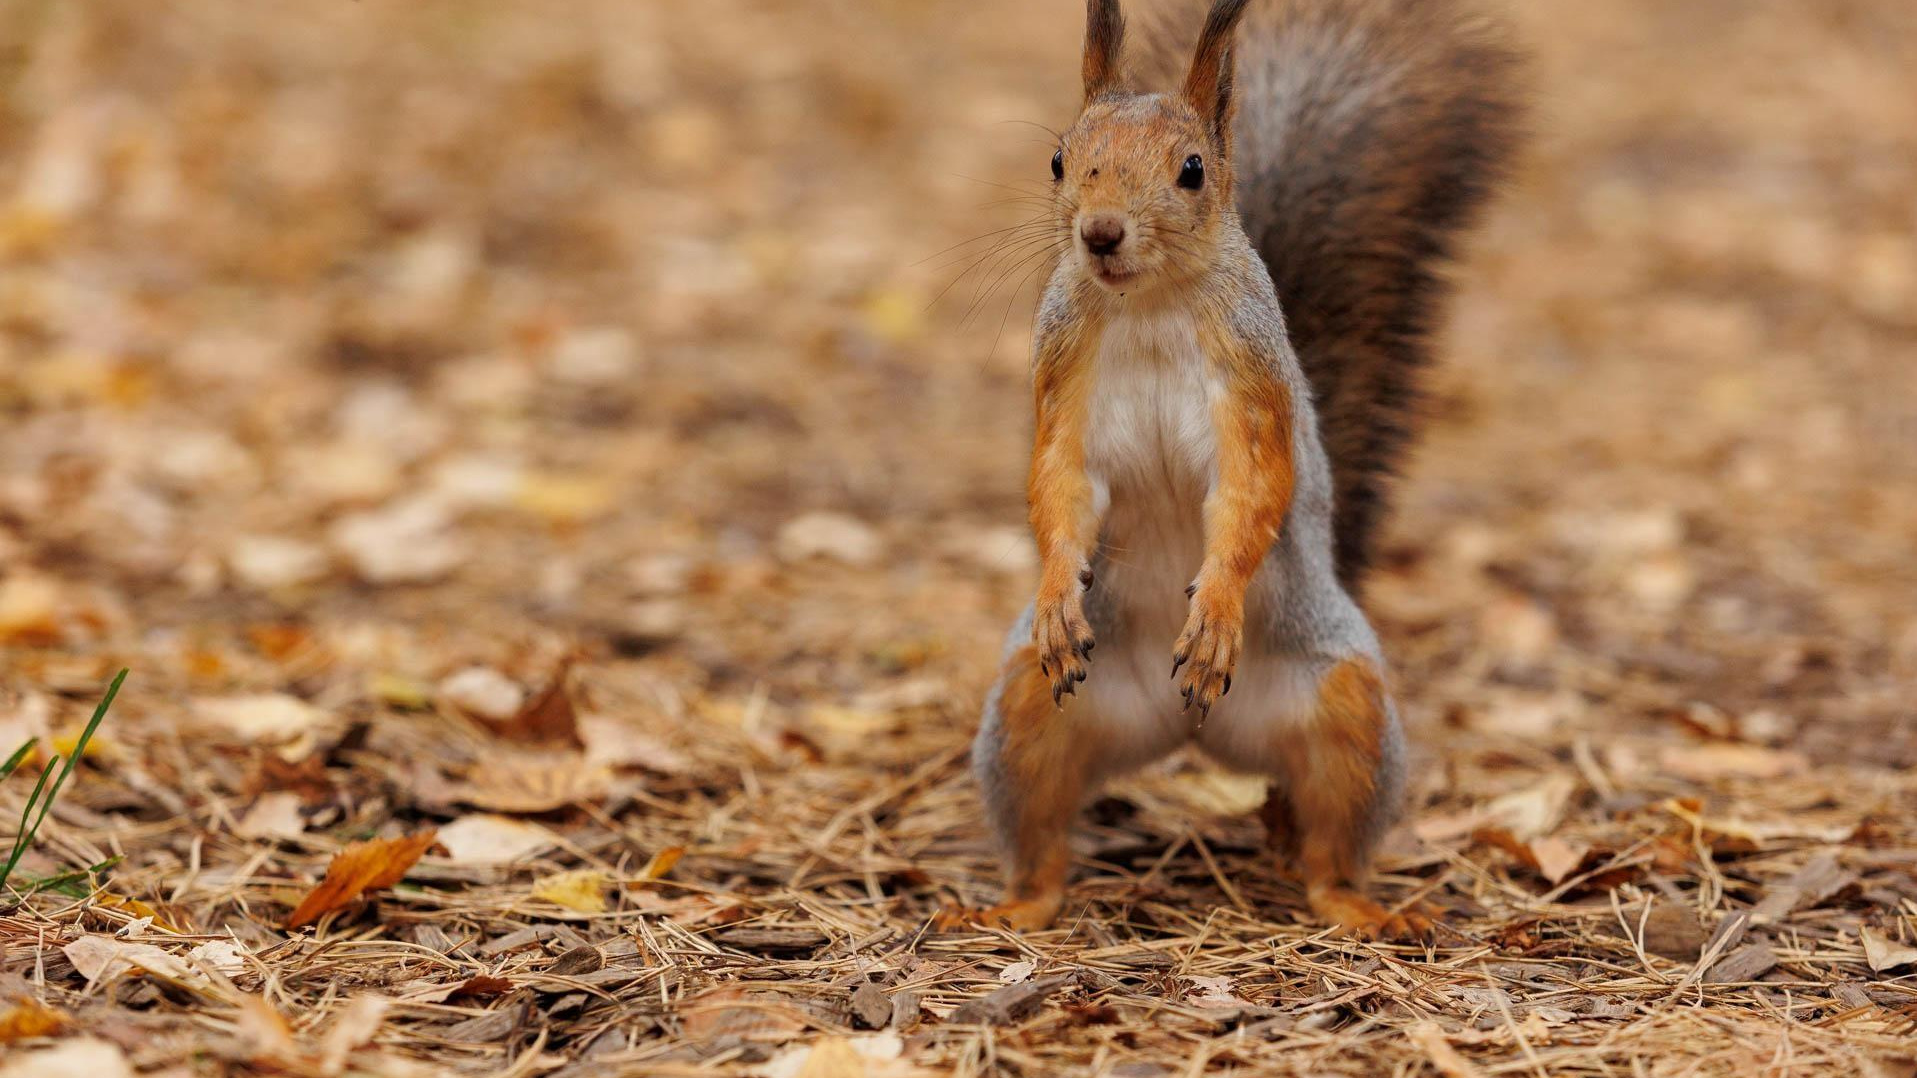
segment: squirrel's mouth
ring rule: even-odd
[[[1087,260],[1090,273],[1096,282],[1109,289],[1121,290],[1139,277],[1137,269],[1117,266],[1114,260],[1095,257]]]

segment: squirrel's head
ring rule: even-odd
[[[1051,164],[1055,223],[1072,249],[1066,258],[1101,287],[1120,294],[1198,277],[1214,262],[1220,225],[1232,211],[1231,124],[1235,112],[1230,42],[1249,0],[1214,0],[1183,86],[1177,93],[1138,94],[1121,87],[1119,71],[1124,26],[1117,0],[1088,0],[1083,62],[1084,102],[1080,115],[1063,136]]]

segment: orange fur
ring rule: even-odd
[[[1365,659],[1353,658],[1339,663],[1321,678],[1316,711],[1307,737],[1286,742],[1296,751],[1289,754],[1283,792],[1289,798],[1287,815],[1293,826],[1296,865],[1312,910],[1320,919],[1363,937],[1421,935],[1430,924],[1419,912],[1393,914],[1357,890],[1366,871],[1371,821],[1380,809],[1377,782],[1387,719],[1385,689],[1377,670]]]
[[[1005,902],[972,915],[986,923],[1003,923],[1018,929],[1042,928],[1052,921],[1062,904],[1071,861],[1068,837],[1088,781],[1089,733],[1077,708],[1058,711],[1053,705],[1049,678],[1040,671],[1035,649],[1028,647],[1017,650],[1007,662],[1000,704],[1004,734],[999,761],[1019,799],[1009,854],[1010,870]]]
[[[1216,485],[1205,503],[1206,555],[1194,589],[1188,621],[1174,649],[1174,669],[1190,661],[1182,688],[1188,705],[1196,704],[1204,714],[1227,689],[1242,644],[1245,591],[1277,537],[1291,503],[1295,478],[1293,454],[1292,405],[1285,387],[1221,327],[1208,326],[1201,330],[1206,350],[1225,369],[1226,389],[1212,409],[1218,456]]]
[[[1032,531],[1041,556],[1041,574],[1035,606],[1034,634],[1038,670],[1048,678],[1055,703],[1086,677],[1085,661],[1094,641],[1082,609],[1082,593],[1089,583],[1089,558],[1096,540],[1097,522],[1094,513],[1092,484],[1086,472],[1084,449],[1091,367],[1074,335],[1047,355],[1041,355],[1035,371],[1036,434],[1028,481],[1028,501]]]

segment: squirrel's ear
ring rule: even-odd
[[[1087,21],[1082,64],[1085,100],[1087,104],[1116,86],[1119,79],[1119,66],[1124,24],[1118,0],[1087,0]]]
[[[1214,138],[1221,148],[1229,145],[1230,125],[1234,112],[1232,43],[1235,30],[1251,0],[1215,0],[1200,36],[1194,57],[1182,91],[1185,98],[1211,128]]]

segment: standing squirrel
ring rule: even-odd
[[[1393,468],[1416,421],[1417,375],[1427,365],[1445,258],[1501,173],[1516,141],[1515,53],[1459,0],[1268,0],[1247,20],[1248,0],[1214,0],[1200,26],[1198,0],[1162,0],[1147,14],[1133,75],[1180,85],[1169,93],[1136,92],[1120,65],[1126,27],[1116,0],[1088,0],[1081,112],[1052,157],[1052,220],[1063,249],[1037,315],[1033,363],[1036,433],[1027,494],[1042,570],[1035,600],[1015,625],[972,752],[988,813],[1008,860],[1009,888],[1002,905],[962,915],[1026,930],[1049,925],[1060,912],[1071,861],[1068,837],[1077,810],[1100,782],[1193,742],[1223,765],[1271,777],[1264,814],[1274,848],[1292,864],[1316,918],[1362,937],[1420,935],[1431,926],[1419,912],[1390,912],[1362,891],[1370,854],[1402,800],[1405,744],[1376,636],[1354,598]]]

